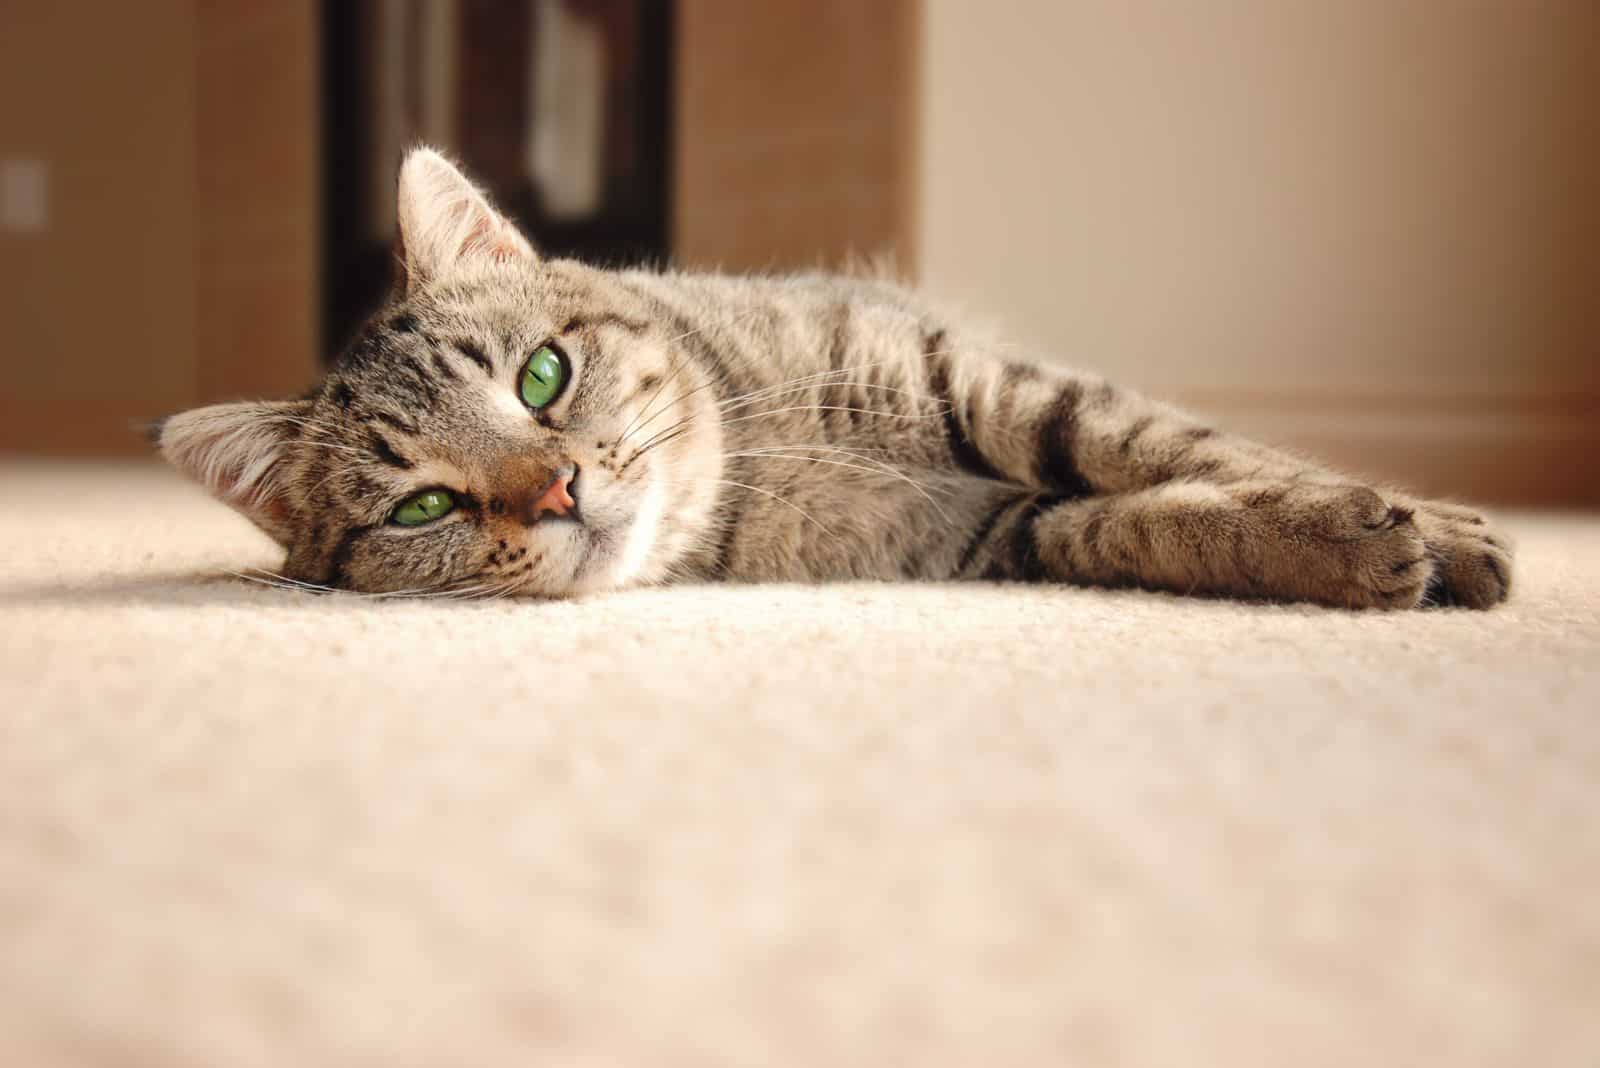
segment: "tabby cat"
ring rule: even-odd
[[[224,404],[173,415],[156,430],[162,454],[286,547],[285,580],[306,587],[385,593],[560,597],[673,581],[982,580],[1051,581],[1378,609],[1446,603],[1484,609],[1506,599],[1511,575],[1508,543],[1474,511],[1356,482],[1287,454],[1225,434],[1093,376],[1015,359],[905,289],[881,280],[811,275],[767,278],[606,269],[542,258],[446,158],[425,148],[407,157],[399,176],[400,278],[392,297],[310,395],[297,400]]]

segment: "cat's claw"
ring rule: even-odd
[[[1512,589],[1513,553],[1509,540],[1479,514],[1452,504],[1424,501],[1416,503],[1419,524],[1429,557],[1434,563],[1433,573],[1424,597],[1424,606],[1457,606],[1475,609],[1485,609],[1506,601]]]

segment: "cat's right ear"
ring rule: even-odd
[[[538,256],[516,225],[493,209],[485,195],[442,155],[429,148],[415,148],[408,154],[401,167],[398,185],[398,239],[397,258],[402,271],[402,291],[410,291],[423,284],[446,277],[457,270],[486,264],[522,261],[533,264]]]
[[[311,403],[306,401],[228,403],[194,409],[173,415],[150,429],[163,457],[222,501],[237,510],[281,544],[288,545],[291,534],[287,476],[289,455]]]

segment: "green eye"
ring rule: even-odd
[[[520,375],[519,390],[521,399],[531,409],[543,408],[555,400],[564,386],[567,372],[565,363],[559,351],[547,343],[535,351],[524,366]]]
[[[417,526],[432,522],[450,513],[455,507],[455,502],[451,494],[443,490],[435,489],[421,492],[402,502],[396,509],[390,519],[394,523],[403,526]]]

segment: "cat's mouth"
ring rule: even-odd
[[[639,578],[646,568],[656,542],[665,504],[665,492],[660,483],[650,479],[637,494],[628,494],[637,503],[621,508],[593,507],[585,522],[574,531],[573,546],[574,557],[570,574],[571,593],[580,594],[618,588]]]

